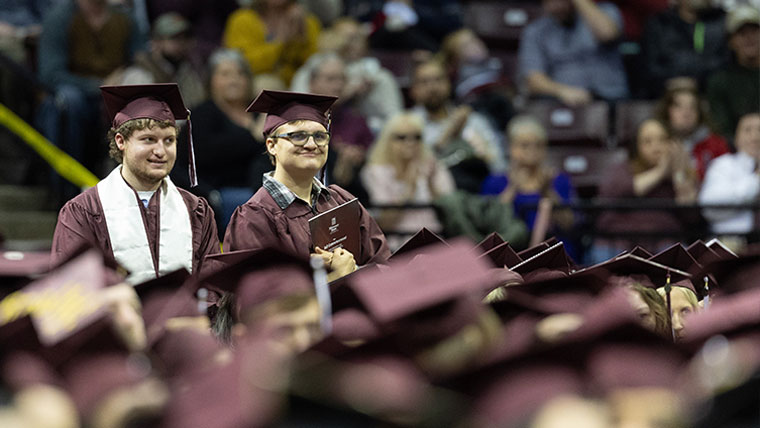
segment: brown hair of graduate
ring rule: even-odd
[[[155,127],[163,129],[170,127],[174,127],[178,132],[176,124],[172,121],[160,121],[149,118],[137,118],[125,122],[116,129],[111,128],[106,136],[109,143],[109,156],[120,164],[123,162],[123,153],[118,147],[115,140],[116,134],[121,134],[126,141],[131,137],[134,132]]]
[[[708,106],[695,87],[685,86],[669,88],[656,104],[653,115],[654,118],[665,124],[670,134],[674,134],[675,132],[670,123],[670,117],[669,110],[675,103],[676,97],[682,94],[688,94],[694,97],[697,103],[697,126],[706,125],[710,130],[714,130],[709,117]]]
[[[655,321],[655,332],[664,337],[670,337],[671,334],[668,327],[668,317],[667,308],[661,295],[655,289],[647,287],[637,283],[630,284],[630,288],[639,294],[642,299],[648,306]]]

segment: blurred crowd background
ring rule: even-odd
[[[589,265],[638,243],[654,253],[671,242],[720,236],[735,250],[757,239],[755,207],[759,189],[755,165],[760,154],[760,31],[757,0],[663,0],[594,2],[581,0],[505,1],[479,0],[404,1],[320,0],[170,0],[8,0],[0,5],[0,97],[1,103],[101,179],[115,166],[108,157],[104,136],[108,127],[98,89],[99,85],[177,82],[190,109],[200,185],[191,191],[207,198],[214,208],[221,236],[233,210],[260,187],[262,174],[272,168],[264,152],[261,118],[244,110],[260,89],[284,89],[340,96],[332,114],[330,154],[322,179],[345,187],[369,207],[395,248],[423,225],[447,238],[466,234],[476,241],[495,230],[519,249],[557,235],[577,263]],[[8,249],[44,249],[49,242],[57,209],[82,189],[59,176],[17,133],[0,126],[0,230]],[[189,188],[180,166],[171,175],[178,185]]]

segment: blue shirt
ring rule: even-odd
[[[580,16],[576,16],[574,25],[568,27],[549,16],[543,16],[530,24],[524,29],[521,39],[518,60],[518,74],[522,80],[532,72],[542,72],[554,81],[565,84],[585,88],[600,98],[611,100],[626,98],[629,94],[627,80],[623,63],[616,43],[601,44],[594,36],[590,28]],[[622,17],[616,6],[608,3],[601,3],[597,6],[616,22],[618,28],[623,29]]]

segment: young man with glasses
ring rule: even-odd
[[[330,140],[328,111],[338,97],[303,93],[263,90],[247,109],[252,112],[266,113],[264,130],[267,152],[274,166],[274,171],[264,174],[262,187],[244,204],[233,213],[225,235],[224,244],[225,251],[268,248],[273,247],[306,257],[313,253],[322,254],[330,271],[328,279],[335,279],[353,271],[357,265],[384,261],[391,255],[384,235],[374,220],[362,206],[360,212],[361,254],[353,254],[343,249],[326,252],[312,246],[308,220],[314,216],[347,202],[354,198],[350,193],[336,185],[326,187],[315,177],[326,163]]]

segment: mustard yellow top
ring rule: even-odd
[[[294,41],[284,42],[274,40],[268,32],[267,27],[259,13],[251,9],[241,8],[232,13],[229,17],[224,30],[223,43],[226,47],[239,49],[248,61],[253,73],[272,73],[279,76],[288,86],[295,72],[311,55],[317,51],[317,41],[322,28],[318,19],[312,14],[306,14],[305,30],[302,38]]]

